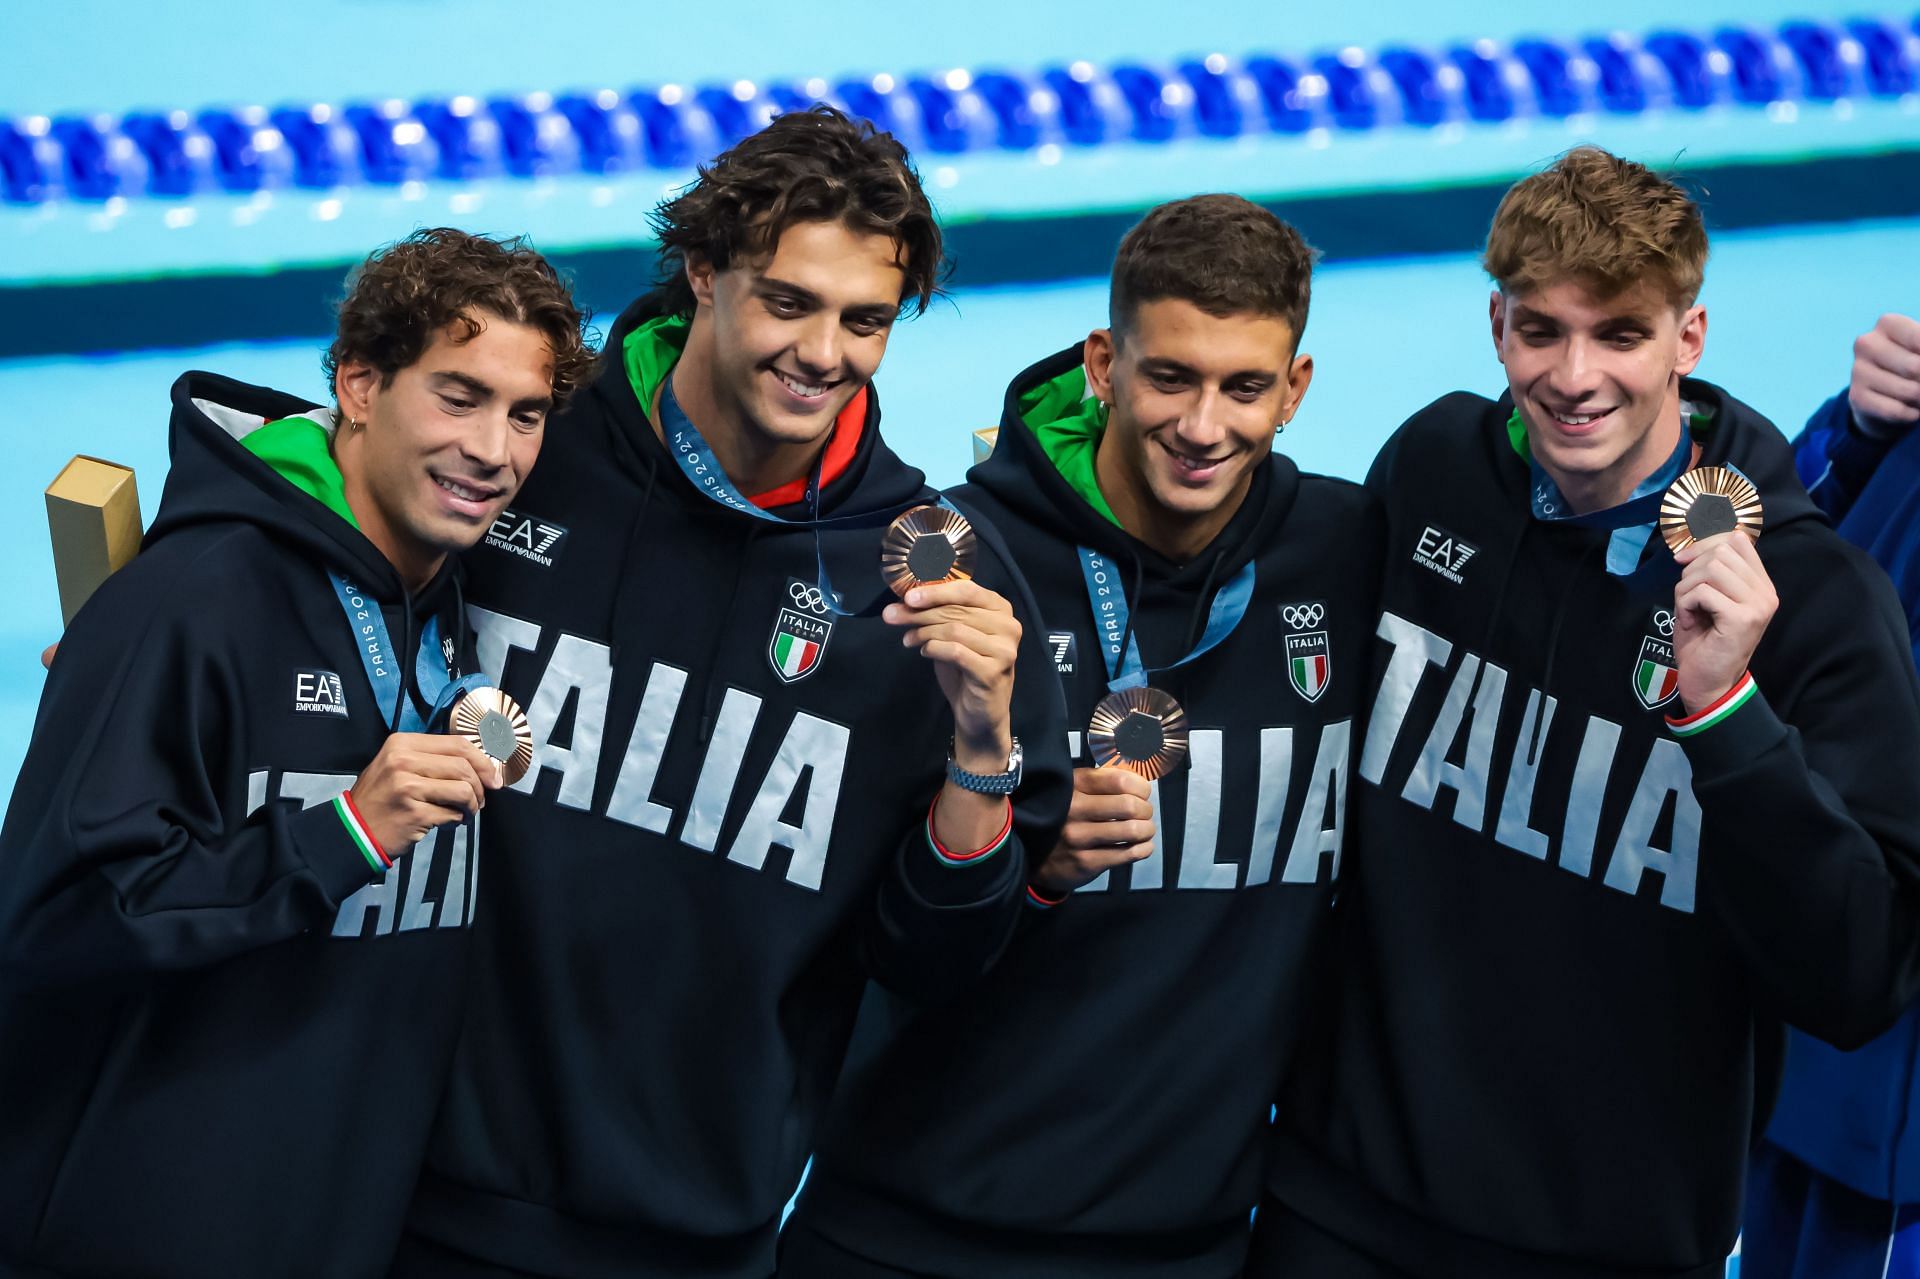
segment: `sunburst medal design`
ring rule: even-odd
[[[526,774],[534,759],[531,729],[525,714],[512,698],[497,688],[485,687],[471,690],[456,703],[449,718],[449,730],[466,738],[501,766],[505,783],[511,787]]]
[[[1174,697],[1147,686],[1112,692],[1095,707],[1088,730],[1088,745],[1096,766],[1118,765],[1152,781],[1173,772],[1184,760],[1188,750],[1188,723],[1183,709]]]
[[[1706,537],[1739,530],[1757,539],[1763,528],[1762,505],[1756,487],[1743,476],[1725,467],[1703,467],[1683,473],[1669,488],[1661,504],[1658,525],[1663,538],[1674,553]]]
[[[938,505],[923,505],[908,510],[894,520],[883,536],[881,550],[881,573],[888,586],[901,598],[916,587],[972,578],[976,553],[976,536],[968,521],[956,512]]]

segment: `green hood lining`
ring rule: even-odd
[[[359,525],[345,498],[343,477],[331,453],[331,433],[311,416],[295,416],[264,424],[240,438],[238,443],[270,466],[290,484],[313,497],[358,530]]]
[[[682,316],[660,316],[640,324],[628,334],[622,344],[623,365],[643,412],[651,419],[656,394],[683,352],[690,330],[691,318]]]
[[[1096,463],[1098,447],[1107,424],[1107,408],[1089,394],[1084,366],[1078,366],[1020,392],[1018,402],[1020,418],[1033,432],[1044,454],[1071,488],[1098,513],[1118,528],[1119,523],[1098,485]]]

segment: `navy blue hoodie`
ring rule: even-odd
[[[1791,1034],[1779,1100],[1766,1136],[1820,1172],[1874,1198],[1908,1204],[1920,1199],[1920,1010],[1914,1007],[1888,1032],[1848,1053],[1802,1034]],[[1836,532],[1871,556],[1889,574],[1904,609],[1916,656],[1920,659],[1920,432],[1910,432],[1896,441],[1873,440],[1853,428],[1849,399],[1842,393],[1816,411],[1795,447],[1799,472],[1815,502],[1836,522]]]
[[[1858,1044],[1888,1026],[1920,987],[1920,696],[1903,617],[1883,572],[1828,528],[1794,477],[1791,451],[1772,424],[1716,387],[1687,379],[1680,393],[1710,425],[1695,430],[1702,466],[1734,465],[1760,489],[1766,521],[1757,548],[1781,600],[1750,666],[1759,692],[1701,733],[1677,736],[1670,616],[1678,567],[1655,535],[1630,575],[1605,572],[1609,534],[1532,516],[1529,466],[1509,438],[1510,403],[1455,393],[1415,415],[1385,446],[1368,479],[1387,511],[1387,556],[1368,731],[1355,759],[1357,848],[1344,900],[1337,1023],[1315,1085],[1283,1097],[1270,1191],[1314,1226],[1418,1276],[1716,1279],[1737,1232],[1745,1157],[1776,1089],[1786,1022],[1840,1045]]]
[[[315,406],[209,374],[189,373],[173,388],[172,468],[143,553],[104,584],[63,636],[0,840],[0,1237],[0,1272],[108,1277],[309,1276],[347,1279],[386,1273],[456,1039],[479,864],[476,823],[443,828],[376,875],[330,803],[376,754],[389,732],[328,569],[382,601],[398,651],[411,653],[430,616],[470,659],[451,565],[410,601],[393,568],[357,530],[238,443],[249,430]]]
[[[1238,1273],[1256,1200],[1269,1110],[1312,1010],[1343,841],[1350,755],[1371,640],[1380,524],[1372,499],[1356,484],[1301,472],[1280,454],[1260,461],[1243,504],[1206,550],[1177,564],[1128,534],[1068,481],[1051,450],[1098,441],[1085,427],[1080,347],[1043,359],[1011,383],[995,451],[952,496],[985,513],[1006,538],[1044,608],[1048,643],[1067,691],[1075,763],[1089,765],[1082,732],[1108,681],[1077,546],[1105,555],[1123,577],[1141,652],[1149,667],[1171,663],[1195,647],[1218,590],[1253,567],[1252,603],[1230,637],[1191,663],[1153,676],[1152,685],[1178,697],[1192,725],[1190,762],[1156,783],[1156,849],[1144,862],[1101,876],[1053,910],[1035,911],[985,983],[952,1005],[918,1011],[892,1001],[886,1041],[847,1075],[794,1220],[862,1254],[911,1271],[970,1277],[1230,1276]]]
[[[486,813],[498,849],[478,930],[473,1001],[412,1228],[458,1271],[459,1257],[559,1276],[763,1276],[771,1272],[778,1217],[798,1182],[869,975],[918,998],[940,997],[973,979],[998,956],[1022,911],[1030,850],[1051,848],[1070,786],[1060,696],[1027,587],[986,535],[977,578],[1007,597],[1025,626],[1014,690],[1014,729],[1027,751],[1012,843],[981,863],[947,866],[927,846],[924,819],[942,781],[952,718],[932,665],[877,616],[831,617],[818,599],[816,537],[791,508],[769,523],[706,498],[656,435],[624,365],[628,336],[660,317],[644,299],[615,325],[604,371],[549,428],[540,463],[512,510],[468,559],[481,661],[529,711],[540,764]],[[817,544],[851,609],[879,600],[879,541],[889,514],[933,496],[881,440],[873,390],[855,454],[820,496],[823,516],[876,516],[821,528]]]

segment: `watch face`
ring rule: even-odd
[[[1024,749],[1017,736],[1012,739],[1005,770],[992,773],[977,773],[962,769],[954,759],[950,742],[948,761],[949,778],[964,789],[986,794],[1009,795],[1018,787],[1023,775]]]

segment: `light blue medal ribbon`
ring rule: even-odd
[[[1694,441],[1684,422],[1676,447],[1660,469],[1637,485],[1626,501],[1612,507],[1582,515],[1574,514],[1571,505],[1538,461],[1529,454],[1531,511],[1536,521],[1608,531],[1609,535],[1605,567],[1609,575],[1621,577],[1635,576],[1641,568],[1643,552],[1653,533],[1667,489],[1688,469]],[[1667,567],[1658,557],[1647,566],[1655,576],[1664,573]],[[1517,408],[1512,420],[1520,421]]]
[[[1147,686],[1149,675],[1183,666],[1211,650],[1231,634],[1248,611],[1255,586],[1255,566],[1251,560],[1218,590],[1210,606],[1207,625],[1195,647],[1177,661],[1148,670],[1141,659],[1137,638],[1129,626],[1130,611],[1117,566],[1100,553],[1083,546],[1077,548],[1101,649],[1109,676],[1108,687],[1112,692]]]
[[[432,715],[424,722],[411,698],[405,695],[404,681],[378,601],[331,569],[328,574],[348,620],[383,721],[399,732],[424,732],[469,691],[489,685],[485,676],[479,673],[455,678],[442,651],[437,617],[427,620],[415,658],[415,682],[423,697],[433,699]]]
[[[816,588],[832,613],[838,616],[865,616],[876,612],[892,595],[883,592],[875,601],[857,611],[846,608],[842,595],[831,585],[820,540],[820,530],[825,527],[863,528],[884,526],[917,502],[891,510],[822,519],[819,514],[823,450],[810,474],[803,499],[811,515],[805,520],[785,520],[759,507],[738,492],[714,458],[702,434],[677,402],[670,375],[662,386],[660,397],[660,419],[668,450],[695,490],[730,510],[758,519],[789,527],[810,529],[813,533],[817,575]],[[943,497],[938,504],[955,510]]]

